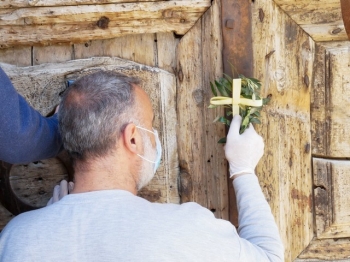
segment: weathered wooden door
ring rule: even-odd
[[[252,16],[254,64],[254,77],[262,79],[264,95],[272,94],[271,104],[267,106],[262,125],[258,128],[266,140],[265,155],[257,168],[263,190],[270,204],[278,225],[286,249],[285,261],[318,261],[350,258],[350,123],[350,44],[345,31],[341,13],[340,1],[330,0],[325,1],[307,0],[302,1],[278,0],[256,0],[252,5]]]

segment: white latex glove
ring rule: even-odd
[[[66,180],[62,180],[60,183],[60,185],[56,185],[54,188],[53,193],[53,197],[48,201],[47,206],[48,206],[60,200],[65,196],[71,192],[72,192],[73,188],[74,188],[74,184],[73,182],[69,182],[69,184]]]
[[[255,174],[254,170],[257,164],[262,156],[264,152],[264,144],[263,140],[261,136],[257,134],[252,124],[248,127],[243,134],[239,135],[240,126],[242,119],[240,115],[235,115],[231,123],[229,131],[227,137],[225,148],[225,154],[228,161],[229,162],[230,178],[235,177],[239,175],[246,174]]]

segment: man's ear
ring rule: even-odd
[[[124,146],[125,146],[127,150],[131,151],[132,153],[137,154],[141,151],[141,144],[142,146],[141,140],[142,142],[140,134],[137,128],[134,123],[129,123],[125,128],[123,133],[122,134]]]

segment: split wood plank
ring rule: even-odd
[[[240,74],[247,76],[253,76],[253,63],[252,36],[251,11],[251,1],[231,0],[222,0],[221,14],[223,41],[223,61],[224,73],[235,78]],[[231,185],[233,181],[229,180],[229,214],[231,223],[238,227],[238,216],[236,195],[234,189]]]
[[[350,156],[350,141],[346,138],[350,125],[348,121],[350,114],[347,109],[350,104],[350,94],[349,90],[350,86],[350,70],[349,66],[350,60],[350,44],[347,40],[343,42],[334,42],[320,43],[316,44],[315,75],[312,85],[313,87],[311,109],[312,129],[312,153],[318,156],[327,157],[335,157],[344,158]]]
[[[137,76],[141,79],[143,88],[150,96],[155,114],[154,126],[159,130],[160,138],[165,149],[162,156],[163,161],[151,183],[140,192],[140,195],[153,201],[158,202],[180,203],[177,189],[178,171],[179,167],[177,153],[176,128],[177,119],[176,118],[175,100],[176,92],[176,80],[174,75],[160,69],[117,58],[98,57],[89,59],[75,60],[63,63],[52,63],[29,67],[16,67],[4,64],[0,64],[8,74],[17,90],[37,109],[44,115],[59,101],[59,94],[66,88],[65,83],[67,79],[75,79],[85,74],[93,72],[97,70],[113,70],[133,76]]]
[[[75,44],[74,47],[75,58],[80,59],[94,57],[108,56],[113,57],[118,57],[136,62],[150,66],[156,66],[157,56],[155,38],[155,34],[138,34],[134,35],[128,35],[116,38],[103,40],[98,40],[88,41],[84,43],[80,44]]]
[[[61,45],[39,46],[34,46],[33,49],[33,65],[37,65],[46,63],[50,63],[65,62],[74,59],[74,57],[73,46],[69,44],[61,44]]]
[[[46,45],[50,43],[74,43],[97,39],[108,39],[129,34],[167,32],[174,32],[180,35],[184,35],[210,6],[211,2],[209,0],[201,2],[183,1],[141,2],[137,3],[94,5],[87,5],[60,7],[39,7],[15,9],[0,9],[0,48],[4,48],[15,45],[32,45],[39,44]]]
[[[310,146],[311,141],[310,126],[310,81],[313,75],[313,61],[314,43],[312,39],[289,17],[272,1],[262,0],[256,0],[253,5],[253,25],[254,77],[262,81],[262,96],[272,95],[270,103],[266,106],[262,115],[262,125],[256,125],[257,131],[263,136],[265,143],[265,153],[257,168],[257,173],[263,191],[270,205],[280,231],[285,248],[285,261],[293,261],[304,249],[310,242],[313,236],[311,155]]]
[[[176,38],[173,33],[157,33],[156,36],[156,40],[157,58],[157,62],[156,66],[171,73],[175,74],[176,66],[176,48],[179,42],[179,38]]]
[[[347,40],[347,36],[344,27],[344,23],[342,19],[340,1],[338,0],[310,0],[304,1],[296,0],[298,1],[284,0],[275,0],[276,4],[280,6],[286,13],[312,37],[314,41],[336,41]]]
[[[155,2],[166,1],[164,0],[2,0],[0,3],[0,8],[29,7],[52,6],[66,6],[83,5],[96,4],[119,3],[129,3],[134,2],[132,3],[147,2]],[[200,1],[206,1],[204,0],[197,0],[197,2]],[[179,1],[184,1],[182,0],[176,0]]]
[[[296,261],[299,262],[307,262],[311,261],[316,262],[326,261],[347,262],[349,261],[350,253],[350,238],[340,238],[338,239],[326,239],[320,240],[314,239],[310,244],[298,258]]]
[[[213,5],[187,34],[181,40],[177,49],[177,84],[178,146],[180,169],[180,194],[182,202],[194,201],[211,210],[216,217],[228,219],[227,171],[227,167],[223,149],[217,142],[220,138],[225,136],[225,126],[212,123],[216,116],[223,113],[223,109],[208,109],[211,94],[209,82],[222,75],[222,64],[221,51],[222,45],[220,27],[220,8],[219,1],[214,1]]]
[[[78,44],[74,44],[74,50],[75,58],[78,59],[93,57],[105,56],[118,57],[151,66],[158,67],[171,73],[175,73],[176,63],[175,55],[176,47],[179,41],[179,39],[175,37],[173,33],[158,33],[156,34],[143,34],[129,35],[111,39],[87,41],[86,43]]]
[[[32,63],[32,52],[31,47],[13,47],[5,49],[0,49],[0,62],[14,65],[19,66],[30,66]]]

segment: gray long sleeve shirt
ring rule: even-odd
[[[67,195],[59,202],[47,207],[22,214],[13,219],[2,232],[0,238],[0,261],[11,261],[15,262],[36,261],[166,261],[240,261],[244,262],[257,261],[283,261],[283,248],[276,225],[269,206],[262,193],[256,175],[245,175],[235,179],[233,183],[237,197],[240,226],[237,233],[235,228],[230,222],[215,218],[209,210],[195,203],[188,203],[180,205],[151,203],[126,191],[118,190],[109,190]]]

